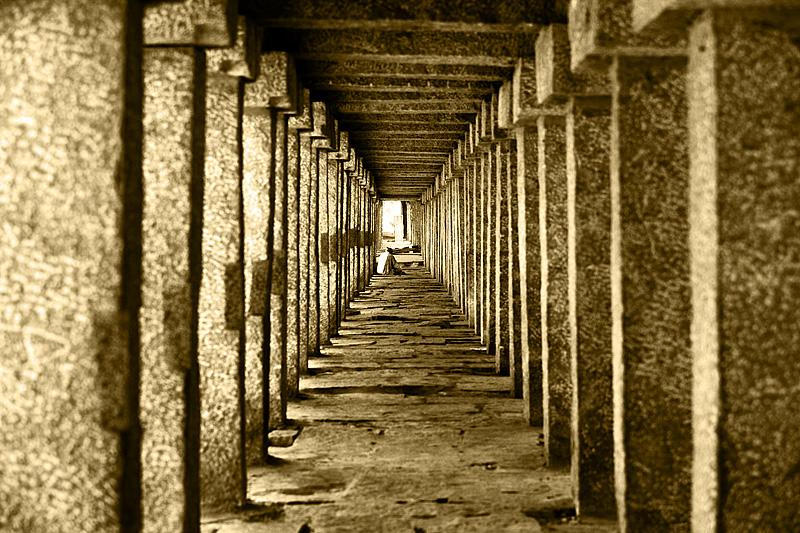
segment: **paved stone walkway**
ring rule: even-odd
[[[203,533],[269,532],[461,532],[614,531],[613,524],[595,522],[580,524],[565,516],[570,506],[568,473],[545,470],[539,430],[523,424],[520,401],[509,398],[509,377],[495,376],[493,358],[487,355],[446,291],[420,267],[404,265],[408,276],[374,277],[369,289],[354,301],[337,338],[310,362],[311,375],[301,381],[301,398],[290,404],[289,418],[304,428],[292,448],[272,448],[273,464],[250,469],[248,493],[254,504],[236,515],[204,515]]]

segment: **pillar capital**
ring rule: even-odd
[[[338,146],[337,150],[329,154],[329,159],[339,161],[347,161],[350,159],[349,140],[349,132],[339,131],[338,126],[338,121],[336,121],[336,126],[338,142]]]
[[[250,19],[240,16],[237,20],[235,40],[232,46],[210,50],[207,55],[207,66],[208,72],[243,78],[248,82],[257,79],[259,72],[259,59],[263,33],[260,27],[256,26]]]
[[[563,104],[543,104],[539,102],[537,94],[537,76],[536,63],[533,58],[519,58],[516,65],[512,80],[512,121],[514,126],[519,127],[535,126],[538,117],[544,115],[564,115],[565,111]]]
[[[252,111],[256,108],[272,108],[285,113],[295,113],[300,99],[300,91],[293,58],[285,52],[269,52],[261,55],[259,61],[260,76],[256,81],[248,85],[245,96],[245,112]]]
[[[564,103],[570,96],[587,95],[605,95],[610,94],[610,89],[607,72],[599,70],[586,70],[574,72],[570,69],[570,45],[567,24],[554,24],[545,27],[541,30],[536,41],[535,54],[537,93],[537,99],[540,104],[557,104]]]
[[[335,125],[330,110],[325,102],[315,101],[312,104],[312,128],[311,137],[315,140],[315,148],[331,150],[335,144]]]
[[[568,30],[571,46],[571,66],[573,70],[594,69],[606,69],[614,55],[652,56],[681,55],[685,53],[686,36],[654,35],[636,34],[632,24],[633,0],[621,0],[610,2],[606,0],[575,0],[570,3],[568,17],[569,21]]]
[[[229,47],[236,42],[238,0],[180,0],[146,5],[143,20],[144,45],[155,45],[215,47]]]
[[[297,113],[289,118],[288,125],[289,129],[293,131],[307,133],[313,129],[312,110],[310,95],[310,90],[304,88],[299,91],[300,97],[298,101],[297,109]]]

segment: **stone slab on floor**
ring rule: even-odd
[[[299,532],[528,532],[551,531],[582,533],[616,531],[615,523],[579,523],[559,511],[571,498],[568,472],[545,469],[540,428],[529,427],[523,418],[522,402],[509,397],[509,378],[492,374],[493,360],[481,349],[471,330],[457,332],[461,339],[476,343],[452,347],[437,344],[410,324],[408,335],[373,336],[356,332],[347,336],[354,342],[326,347],[322,356],[310,358],[311,374],[301,379],[301,396],[289,405],[288,418],[305,429],[291,448],[271,449],[271,463],[250,469],[248,492],[252,506],[238,515],[204,516],[202,533]],[[422,302],[424,291],[441,287],[420,269],[409,268],[409,275],[393,285],[387,278],[372,279],[372,296],[362,296],[362,305],[412,295]],[[442,320],[458,313],[454,302],[433,301],[429,307],[419,304],[421,310]],[[398,347],[397,340],[414,336],[426,341],[410,347]],[[351,328],[355,321],[347,317],[342,327]],[[366,323],[380,327],[379,320]]]

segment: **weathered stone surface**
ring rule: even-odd
[[[663,35],[641,35],[634,32],[632,25],[633,0],[574,0],[569,4],[569,40],[571,44],[571,65],[574,70],[597,68],[608,63],[611,55],[618,54],[648,56],[657,55],[680,55],[684,53],[685,36]]]
[[[536,42],[535,62],[536,66],[537,98],[540,104],[551,102],[557,103],[571,96],[609,95],[610,90],[607,73],[604,69],[573,72],[570,67],[571,56],[567,24],[553,24],[541,29]]]
[[[167,2],[151,3],[146,6],[143,20],[145,45],[163,45],[225,47],[234,43],[236,39],[238,0],[179,0]]]
[[[793,19],[796,15],[796,10],[800,5],[797,0],[632,0],[632,29],[638,32],[652,27],[659,32],[677,31],[685,35],[692,18],[700,11],[707,9],[738,9],[739,13],[749,17],[757,13],[757,19],[766,14],[768,19],[774,24],[789,29],[794,25]],[[787,7],[795,10],[794,14],[790,11],[786,11]]]
[[[611,357],[610,219],[609,151],[610,147],[610,99],[574,98],[566,120],[566,156],[569,247],[568,270],[569,280],[570,366],[572,386],[571,465],[573,493],[578,516],[614,514],[613,429],[612,373]]]
[[[522,348],[520,279],[521,275],[519,259],[520,234],[518,209],[517,164],[516,138],[509,139],[509,158],[506,162],[508,170],[505,174],[507,195],[506,195],[508,246],[508,314],[509,338],[508,347],[509,373],[511,377],[511,393],[514,398],[523,398]]]
[[[612,110],[611,180],[612,230],[611,242],[612,338],[615,414],[624,412],[624,420],[615,419],[615,478],[619,518],[623,531],[638,531],[644,528],[661,531],[687,527],[689,518],[691,442],[691,359],[689,337],[691,309],[689,284],[688,219],[688,166],[684,59],[619,57],[612,68],[613,97]]]
[[[144,178],[142,307],[140,316],[141,350],[142,495],[143,531],[179,530],[197,521],[199,510],[199,440],[200,418],[197,332],[201,258],[204,138],[205,134],[205,53],[197,48],[146,48],[144,55]]]
[[[246,452],[248,464],[254,464],[262,460],[266,455],[265,404],[266,373],[265,339],[269,339],[269,289],[271,281],[271,254],[270,230],[272,211],[270,196],[273,185],[271,180],[272,156],[271,146],[273,133],[272,115],[265,110],[265,102],[260,80],[245,86],[245,108],[243,120],[243,184],[245,280],[245,323],[246,339],[245,362],[245,386]]]
[[[549,466],[561,466],[569,463],[570,453],[571,381],[570,368],[570,337],[568,303],[568,277],[567,272],[568,252],[566,150],[564,117],[539,117],[538,128],[539,218],[540,228],[541,296],[541,351],[543,379],[543,426],[545,454]]]
[[[3,229],[0,241],[0,469],[0,530],[11,531],[93,532],[118,530],[123,522],[139,527],[138,486],[130,481],[139,468],[138,371],[139,349],[138,327],[141,209],[141,78],[136,69],[126,70],[127,63],[140,60],[140,11],[117,1],[96,1],[91,12],[72,2],[38,1],[0,3],[0,217]]]
[[[510,171],[510,162],[514,154],[510,153],[508,141],[495,143],[495,154],[496,166],[494,179],[496,192],[494,212],[495,220],[494,229],[495,239],[494,248],[495,270],[494,292],[495,306],[495,367],[498,374],[509,375],[509,350],[508,278],[509,274],[508,253],[509,240],[508,227],[509,214],[507,209],[508,185],[507,175]]]
[[[538,88],[536,62],[528,57],[524,57],[517,60],[512,80],[512,99],[511,103],[512,115],[512,122],[516,127],[529,126],[534,126],[540,115],[563,115],[565,112],[563,103],[556,103],[540,104],[538,96]]]
[[[800,160],[799,103],[800,57],[787,32],[746,18],[735,11],[709,11],[698,19],[691,31],[687,91],[691,167],[689,222],[692,281],[693,438],[692,527],[697,530],[763,530],[788,531],[800,528],[800,487],[795,458],[800,454],[796,408],[798,400],[797,329],[798,295],[794,262],[798,251],[797,231],[798,179]]]
[[[543,421],[542,404],[541,319],[540,293],[541,287],[540,232],[539,212],[538,143],[538,129],[529,126],[516,129],[517,163],[518,234],[519,246],[518,252],[520,277],[519,291],[521,331],[521,355],[523,406],[526,420],[532,425],[541,425]]]
[[[240,77],[250,81],[254,80],[259,76],[260,66],[260,56],[262,41],[262,29],[254,24],[251,19],[239,15],[237,22],[235,40],[230,47],[217,48],[209,51],[207,55],[207,67],[210,72],[217,72],[236,77]]]
[[[242,213],[241,129],[243,105],[243,81],[239,78],[216,72],[208,74],[206,92],[206,143],[203,196],[202,275],[199,300],[198,321],[201,417],[200,477],[203,505],[231,507],[245,503],[244,445],[241,441],[242,407],[244,395],[244,384],[241,374],[244,368],[244,266],[241,241]]]
[[[288,199],[287,154],[287,117],[282,113],[275,113],[273,120],[274,136],[272,140],[273,164],[270,177],[273,187],[273,213],[271,229],[272,257],[271,265],[270,298],[269,373],[268,385],[269,401],[268,426],[270,430],[282,427],[286,421],[287,383],[287,300],[288,264],[287,203]]]

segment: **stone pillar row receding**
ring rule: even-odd
[[[155,3],[96,1],[91,12],[63,0],[0,3],[0,63],[14,69],[0,80],[0,310],[0,389],[8,392],[0,405],[0,529],[64,531],[199,531],[200,505],[228,509],[246,501],[246,466],[267,459],[270,430],[286,425],[286,401],[297,392],[309,359],[334,336],[352,297],[368,283],[381,241],[381,210],[373,178],[328,107],[300,87],[291,56],[278,52],[262,54],[259,32],[236,14],[237,2],[189,0]],[[486,99],[431,187],[410,208],[410,231],[432,273],[451,292],[521,403],[525,422],[541,428],[548,467],[569,470],[578,514],[617,517],[621,531],[800,530],[800,431],[797,423],[800,224],[800,57],[797,46],[797,1],[681,0],[575,0],[569,3],[568,24],[542,27],[533,57],[518,58],[513,77]]]
[[[580,515],[617,516],[622,531],[792,530],[800,527],[800,478],[796,464],[798,435],[794,406],[800,398],[795,329],[800,292],[796,287],[798,193],[800,61],[790,20],[797,20],[797,3],[773,1],[774,7],[737,2],[629,0],[601,6],[596,0],[571,2],[569,24],[544,26],[537,37],[535,57],[519,59],[513,77],[487,99],[432,185],[422,196],[420,237],[427,264],[453,295],[487,350],[495,355],[497,373],[511,375],[510,394],[522,398],[525,420],[543,428],[545,459],[551,468],[570,468],[575,504]]]
[[[365,288],[372,271],[377,214],[374,181],[322,102],[311,102],[309,92],[299,87],[292,58],[284,53],[261,53],[260,33],[246,18],[236,16],[236,2],[187,0],[143,6],[138,3],[99,1],[90,14],[74,3],[36,0],[22,8],[14,2],[0,6],[2,63],[17,70],[0,80],[0,167],[5,182],[0,188],[4,238],[0,239],[1,389],[6,393],[0,405],[0,529],[64,531],[199,531],[200,507],[233,508],[246,502],[246,464],[262,462],[268,453],[269,431],[286,423],[286,399],[296,393],[309,359],[336,330],[350,297]],[[320,309],[320,279],[326,290]]]

